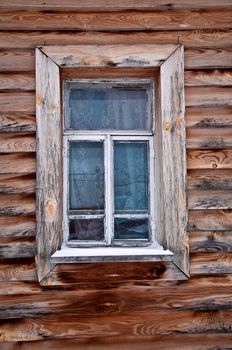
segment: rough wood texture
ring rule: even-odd
[[[165,232],[165,236],[160,237],[162,244],[169,249],[174,252],[174,262],[188,276],[188,250],[186,226],[187,226],[187,215],[186,194],[185,190],[186,186],[186,175],[185,138],[184,115],[184,72],[183,47],[179,47],[165,62],[161,67],[160,72],[160,99],[161,103],[160,118],[160,128],[162,153],[159,166],[162,167],[161,181],[158,185],[161,189],[161,195],[159,199],[162,207],[158,213],[158,218],[160,218],[160,232]],[[163,203],[160,199],[163,198]]]
[[[31,258],[23,258],[25,259],[19,258],[21,259],[14,259],[14,263],[10,262],[0,263],[0,282],[19,281],[37,281],[36,271],[35,264],[32,260]]]
[[[226,107],[228,106],[224,107],[204,108],[192,107],[194,108],[187,108],[186,111],[186,126],[187,128],[194,127],[217,127],[219,128],[232,127],[232,117],[231,119],[232,111],[232,107]]]
[[[86,44],[90,45],[103,44],[157,44],[165,44],[163,43],[177,44],[181,43],[184,44],[185,48],[230,48],[232,44],[232,29],[224,30],[218,29],[216,30],[205,30],[185,31],[181,30],[177,31],[137,32],[129,32],[125,33],[121,32],[114,33],[104,32],[55,31],[49,32],[35,31],[31,31],[29,36],[27,32],[9,31],[0,32],[0,48],[7,49],[33,49],[37,46],[52,45],[79,45]],[[224,58],[227,63],[229,59],[222,55],[220,59]],[[14,53],[19,55],[19,50]],[[214,52],[214,50],[209,52]],[[24,69],[25,72],[26,65]]]
[[[185,85],[188,86],[231,86],[232,84],[232,72],[229,70],[224,70],[194,71],[190,71],[190,70],[185,72]]]
[[[7,134],[9,135],[0,135],[0,151],[3,155],[3,153],[8,153],[31,152],[35,152],[35,136],[33,135],[23,135],[25,134],[17,135],[19,134],[15,135]]]
[[[24,217],[20,215],[21,216],[0,216],[0,236],[3,237],[14,237],[31,236],[35,236],[36,232],[35,217],[33,216],[24,216]]]
[[[3,174],[5,175],[0,174],[0,194],[34,194],[35,192],[35,176],[30,174],[29,175],[15,174]]]
[[[223,149],[221,150],[191,150],[187,152],[187,163],[188,169],[232,169],[232,150]]]
[[[24,113],[0,113],[0,133],[7,133],[28,132],[35,132],[35,116],[30,114]]]
[[[12,112],[33,113],[35,113],[35,97],[33,92],[1,92],[0,95],[0,106],[1,112],[7,112],[5,113]],[[14,103],[11,102],[14,101]]]
[[[159,67],[161,63],[169,57],[178,46],[169,44],[171,45],[118,45],[108,45],[104,46],[98,45],[99,46],[91,45],[69,46],[64,46],[62,49],[60,46],[46,47],[42,47],[41,50],[60,66],[71,67],[124,67],[133,67],[137,66],[142,67]]]
[[[30,215],[35,214],[35,196],[33,195],[23,195],[15,194],[13,195],[1,195],[0,200],[0,215]]]
[[[224,274],[228,273],[231,274],[232,255],[231,253],[223,252],[219,252],[215,253],[208,254],[202,253],[192,253],[190,257],[190,271],[191,275],[202,274],[208,275],[213,274],[218,274],[216,273]]]
[[[232,209],[232,197],[230,191],[189,191],[188,194],[188,208],[191,209]]]
[[[213,171],[207,169],[203,170],[197,170],[189,170],[188,173],[188,189],[190,190],[194,190],[205,191],[207,192],[211,190],[225,190],[229,191],[232,190],[232,183],[231,170],[227,169],[217,169]]]
[[[72,12],[71,17],[69,12],[16,12],[12,12],[2,10],[0,16],[0,30],[58,30],[80,30],[103,31],[101,30],[116,31],[160,30],[193,29],[231,29],[232,26],[231,21],[232,10],[228,8],[214,10],[208,9],[201,11],[177,10],[167,11],[137,12],[133,11],[108,13],[104,12],[98,13],[97,12],[91,13]]]
[[[214,128],[190,128],[187,132],[187,148],[190,149],[213,149],[232,148],[232,128],[222,128],[218,129]]]
[[[8,238],[3,237],[5,238],[0,238],[0,258],[8,258],[6,259],[13,258],[19,258],[17,257],[23,258],[30,257],[34,257],[35,253],[35,238],[33,237],[28,237],[12,238],[6,237]]]
[[[52,267],[50,260],[50,256],[59,248],[62,223],[62,208],[60,204],[62,176],[61,167],[61,129],[60,98],[59,67],[49,58],[42,53],[38,48],[36,51],[36,100],[37,122],[37,193],[37,209],[36,213],[37,217],[37,254],[36,259],[39,282],[49,273]]]
[[[185,90],[185,94],[186,98],[185,102],[187,107],[200,107],[198,106],[205,107],[215,107],[228,106],[232,106],[231,95],[232,97],[232,88],[228,87],[187,87]]]
[[[190,252],[232,252],[232,232],[230,231],[210,231],[202,232],[198,231],[200,232],[191,232],[190,237]]]
[[[35,154],[31,153],[26,154],[24,153],[16,153],[14,154],[6,154],[0,155],[0,161],[1,165],[0,170],[0,174],[7,174],[5,173],[11,174],[20,173],[24,174],[26,173],[31,174],[35,173],[36,169],[36,163]],[[22,166],[23,163],[23,168]]]
[[[0,73],[0,90],[15,90],[26,91],[35,90],[35,81],[33,73],[28,73],[24,72],[22,73]]]
[[[230,210],[192,210],[190,211],[189,212],[189,217],[188,228],[191,232],[191,230],[195,231],[206,230],[204,231],[213,230],[217,230],[222,231],[220,230],[231,231],[232,229],[232,211]]]

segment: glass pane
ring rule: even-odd
[[[114,142],[114,193],[115,213],[143,213],[148,211],[148,157],[147,142]]]
[[[99,218],[95,219],[74,219],[70,220],[69,227],[69,240],[99,240],[99,241],[104,239],[104,219]]]
[[[148,220],[147,218],[141,219],[135,219],[119,218],[115,218],[114,223],[114,227],[115,231],[114,235],[115,239],[148,239],[149,235],[149,225]]]
[[[69,187],[70,209],[88,210],[97,210],[104,209],[104,157],[103,142],[76,141],[74,142],[70,142],[69,174]]]
[[[151,119],[150,114],[148,111],[148,92],[145,88],[141,89],[115,88],[110,87],[106,88],[97,88],[92,86],[87,89],[72,89],[69,96],[70,118],[68,128],[83,130],[112,129],[130,130],[134,129],[151,130]]]

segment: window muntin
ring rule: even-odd
[[[88,80],[70,81],[64,81],[64,122],[65,128],[63,137],[64,151],[64,206],[63,210],[64,238],[65,244],[69,246],[138,246],[149,245],[155,240],[154,217],[154,175],[153,118],[153,102],[154,96],[153,81],[145,79],[130,79],[125,82],[121,80],[113,81]],[[96,109],[96,118],[99,122],[100,127],[86,129],[86,125],[94,125],[93,114]],[[81,100],[81,113],[77,109],[78,101],[74,101],[74,95]],[[101,121],[101,112],[104,120],[107,110],[111,115],[107,122]],[[73,120],[76,112],[78,122]],[[89,97],[89,104],[85,103]],[[129,122],[125,123],[128,116]],[[130,129],[133,124],[134,129]],[[136,109],[140,112],[135,113]],[[83,161],[80,166],[81,158]]]

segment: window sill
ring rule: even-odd
[[[118,247],[96,248],[68,248],[66,247],[62,249],[55,252],[51,257],[51,263],[79,263],[102,262],[117,262],[150,261],[171,261],[173,256],[172,252],[168,250],[159,249],[150,247],[142,247],[134,248],[130,247],[124,248]]]

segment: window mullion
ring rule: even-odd
[[[107,244],[107,245],[111,245],[113,236],[113,182],[113,172],[112,165],[113,167],[112,143],[111,136],[107,134],[105,144],[105,219],[106,222],[105,227],[105,236]]]

